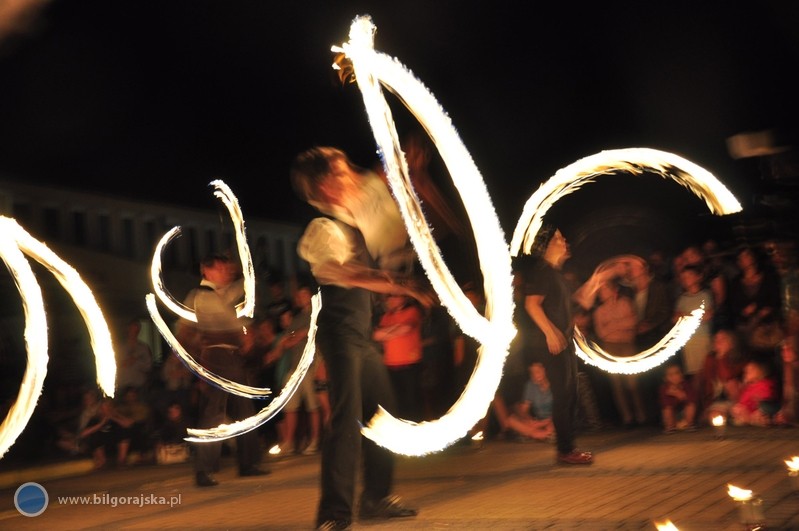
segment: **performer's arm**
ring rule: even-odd
[[[527,295],[525,299],[525,309],[535,323],[542,331],[545,335],[549,352],[554,355],[558,354],[564,350],[567,346],[566,340],[563,334],[549,319],[544,311],[542,304],[544,299],[544,295]]]

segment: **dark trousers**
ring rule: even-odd
[[[203,391],[200,398],[199,428],[215,427],[229,420],[242,420],[255,414],[252,399],[234,395],[208,384]],[[203,352],[202,359],[204,366],[219,375],[235,381],[244,382],[245,372],[236,369],[240,363],[237,351],[212,348]],[[260,461],[261,453],[260,444],[256,429],[236,437],[237,455],[240,470],[257,465]],[[211,473],[217,469],[222,447],[222,442],[196,443],[195,472]]]
[[[403,419],[418,422],[422,420],[422,390],[421,385],[422,363],[416,363],[408,365],[388,367],[389,376],[393,387],[396,399],[397,407],[396,411],[389,411],[393,415]]]
[[[552,418],[557,440],[557,449],[559,453],[569,453],[575,449],[575,427],[577,407],[577,358],[573,351],[569,348],[557,355],[546,354],[545,366],[550,383],[553,397],[553,407]]]
[[[352,514],[357,474],[363,460],[363,490],[362,499],[379,500],[389,495],[393,482],[394,460],[392,453],[362,436],[360,430],[364,421],[368,421],[380,405],[389,411],[395,411],[394,395],[385,365],[375,343],[357,334],[346,334],[333,330],[326,333],[320,328],[317,338],[317,345],[327,364],[331,410],[330,425],[324,436],[321,460],[321,495],[317,518],[318,522],[334,519],[351,518]]]

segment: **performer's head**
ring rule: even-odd
[[[211,254],[202,260],[200,267],[202,278],[219,286],[224,286],[232,282],[236,278],[237,272],[236,264],[228,256],[221,254]]]
[[[330,147],[314,147],[298,155],[292,165],[290,175],[292,186],[299,197],[307,202],[340,205],[344,197],[353,192],[357,186],[360,172],[343,151]]]
[[[552,225],[544,224],[538,232],[533,242],[531,250],[531,255],[540,257],[555,267],[560,268],[563,264],[570,256],[570,252],[568,244],[565,238],[559,230]]]

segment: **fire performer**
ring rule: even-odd
[[[573,341],[572,294],[561,273],[562,266],[570,256],[568,243],[559,230],[546,223],[537,234],[533,242],[531,266],[526,270],[524,307],[535,325],[530,332],[533,360],[543,362],[550,380],[553,397],[553,409],[552,418],[556,434],[557,444],[556,462],[560,464],[591,464],[594,456],[589,452],[581,451],[575,448],[575,422],[577,407],[577,360]]]
[[[407,506],[396,496],[391,495],[394,465],[393,454],[369,440],[364,440],[360,432],[361,425],[375,413],[379,404],[390,412],[396,407],[390,381],[377,344],[372,340],[373,310],[373,293],[399,294],[413,297],[428,306],[432,298],[413,281],[396,273],[397,268],[408,264],[410,258],[407,235],[397,207],[383,181],[375,175],[353,165],[345,153],[335,148],[317,147],[302,153],[296,158],[291,171],[292,184],[298,196],[325,215],[310,221],[298,245],[298,254],[309,262],[312,273],[321,287],[322,305],[318,320],[316,343],[327,364],[332,414],[322,447],[321,495],[317,516],[317,528],[328,530],[348,529],[352,521],[355,486],[361,450],[363,454],[363,487],[358,514],[360,519],[407,517],[416,516],[417,510]]]

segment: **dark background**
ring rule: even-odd
[[[526,198],[559,168],[604,149],[650,147],[675,152],[707,168],[725,182],[746,206],[745,214],[722,222],[712,219],[701,202],[676,184],[651,177],[605,178],[560,202],[551,214],[572,242],[593,256],[628,251],[632,240],[653,247],[666,247],[711,234],[724,238],[759,237],[757,226],[791,234],[792,206],[794,171],[775,172],[772,157],[732,158],[726,140],[742,132],[773,130],[780,145],[794,145],[799,112],[794,79],[799,65],[798,8],[790,2],[615,2],[590,4],[490,1],[308,2],[177,0],[145,1],[61,0],[35,3],[25,18],[0,9],[0,174],[12,178],[204,208],[216,205],[207,183],[219,177],[232,187],[247,215],[302,223],[311,212],[296,200],[288,185],[288,167],[296,153],[317,143],[339,146],[365,167],[378,163],[358,87],[341,85],[333,74],[331,45],[345,42],[353,16],[370,13],[377,27],[376,48],[399,59],[433,92],[451,117],[485,179],[509,239]],[[408,115],[397,111],[400,132],[414,127]],[[436,167],[436,178],[444,190],[450,185],[444,169]]]

